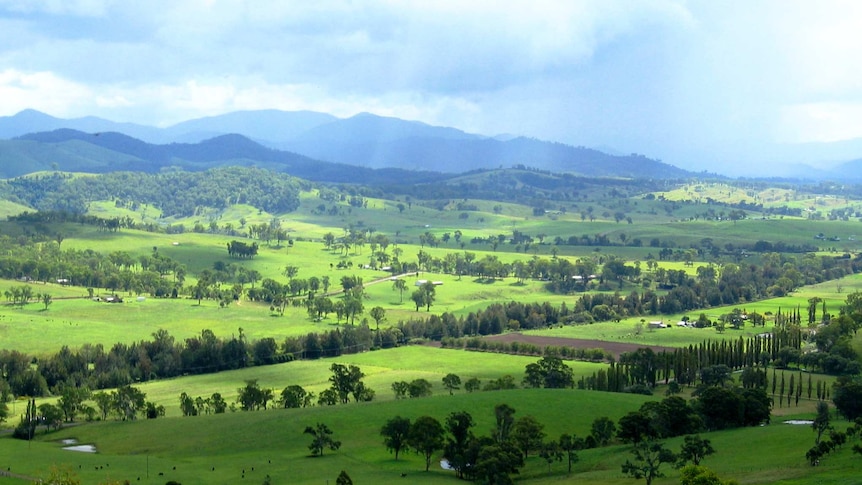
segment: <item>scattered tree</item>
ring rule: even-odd
[[[353,485],[352,479],[349,476],[346,472],[347,471],[342,470],[336,480],[336,485]]]
[[[828,403],[824,401],[818,401],[816,404],[816,415],[811,426],[817,435],[815,439],[815,445],[819,445],[821,440],[822,435],[830,429],[831,429],[829,409]]]
[[[400,298],[400,302],[403,302],[403,292],[407,290],[407,284],[405,280],[400,278],[398,278],[393,281],[393,289],[399,292]],[[417,309],[418,311],[418,306]]]
[[[459,478],[464,478],[465,473],[472,464],[470,446],[475,440],[471,430],[474,423],[471,415],[466,412],[462,411],[460,412],[453,412],[447,417],[445,426],[450,435],[444,447],[444,454],[450,466],[454,469]]]
[[[697,467],[705,457],[715,453],[715,451],[711,444],[710,440],[702,438],[698,435],[685,436],[678,458],[679,458],[678,465],[680,467],[684,466],[690,462]]]
[[[414,398],[427,397],[432,395],[432,386],[430,382],[423,378],[415,379],[408,384],[408,393],[410,398]]]
[[[862,416],[862,380],[858,377],[841,376],[836,381],[833,386],[832,400],[839,413],[849,420],[854,420]]]
[[[482,438],[478,444],[479,449],[475,466],[471,469],[478,482],[489,484],[509,484],[513,483],[510,475],[518,474],[520,469],[524,464],[520,451],[510,442],[496,442],[489,438]]]
[[[732,485],[737,483],[734,481],[722,481],[715,472],[703,466],[693,465],[689,465],[682,468],[680,472],[680,485]]]
[[[317,423],[315,427],[307,426],[304,431],[304,434],[308,434],[312,436],[312,441],[308,447],[312,454],[312,456],[322,456],[326,447],[334,451],[338,450],[341,446],[341,442],[334,439],[332,430],[325,424]]]
[[[51,295],[47,293],[43,293],[40,297],[41,301],[44,305],[44,309],[47,310],[48,306],[52,304],[53,300]]]
[[[591,432],[590,436],[593,440],[596,446],[606,446],[614,435],[616,427],[613,421],[607,417],[601,417],[594,420],[591,426]]]
[[[285,408],[301,408],[310,406],[314,398],[314,393],[306,391],[304,388],[298,385],[291,385],[284,388],[281,393],[280,404]]]
[[[494,410],[496,424],[493,435],[494,440],[498,443],[503,443],[508,441],[514,424],[515,418],[514,420],[515,409],[507,404],[498,404]]]
[[[542,357],[538,362],[526,365],[525,375],[523,382],[525,387],[543,388],[560,388],[573,387],[574,383],[573,370],[558,357],[552,356]]]
[[[622,465],[621,469],[624,474],[629,475],[636,479],[645,479],[647,485],[651,485],[653,479],[665,476],[660,469],[661,464],[666,463],[672,463],[676,458],[674,454],[670,450],[666,449],[662,443],[650,440],[645,440],[633,446],[631,452],[634,456],[634,462],[628,460]]]
[[[454,390],[460,389],[461,381],[460,377],[457,374],[450,373],[443,377],[442,381],[444,388],[448,390],[451,396],[454,392]]]
[[[376,326],[376,330],[379,331],[380,323],[386,319],[386,313],[385,309],[379,306],[376,306],[371,309],[369,313],[372,318],[375,322]]]
[[[584,440],[576,436],[577,435],[562,434],[558,442],[561,450],[566,454],[568,468],[566,472],[571,473],[572,464],[578,461],[579,458],[576,452],[584,448]]]
[[[552,440],[541,445],[539,456],[547,462],[548,466],[548,472],[551,473],[551,466],[554,461],[562,461],[564,453],[557,441]]]
[[[384,443],[388,450],[394,453],[396,462],[401,450],[407,446],[411,425],[409,418],[404,418],[400,416],[396,416],[385,423],[381,429],[380,433],[384,438]]]
[[[408,438],[409,445],[418,453],[422,454],[425,459],[425,469],[426,473],[430,469],[431,459],[434,453],[443,448],[445,431],[439,421],[432,417],[428,416],[421,416],[415,420],[411,426]]]
[[[481,382],[477,377],[472,377],[465,382],[464,387],[466,392],[471,393],[477,391],[481,388]]]
[[[511,438],[523,454],[525,459],[529,456],[529,451],[539,449],[542,445],[545,436],[544,427],[535,417],[528,415],[516,420],[512,429]]]

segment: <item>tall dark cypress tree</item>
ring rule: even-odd
[[[775,397],[775,386],[779,385],[778,384],[778,380],[775,377],[775,367],[773,367],[772,370],[772,397]],[[820,394],[820,385],[819,387],[820,381],[817,381],[818,386],[817,388],[818,390],[817,394]]]
[[[791,399],[796,390],[795,381],[795,377],[792,373],[790,377],[788,392],[787,395],[787,404],[789,408],[791,404]]]
[[[780,391],[778,395],[779,406],[781,407],[781,406],[783,402],[783,398],[785,391],[785,379],[783,371],[782,373],[780,385]]]
[[[27,426],[28,432],[28,449],[30,446],[30,442],[35,432],[37,421],[37,410],[35,398],[31,398],[28,402],[26,413]]]
[[[795,405],[798,407],[800,396],[801,398],[802,390],[802,377],[801,370],[799,373],[795,398]]]

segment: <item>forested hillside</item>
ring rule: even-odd
[[[19,139],[0,142],[0,177],[15,177],[38,171],[51,170],[102,173],[132,171],[152,173],[167,170],[199,171],[217,167],[248,166],[264,168],[311,180],[341,183],[374,184],[389,182],[407,184],[443,179],[443,174],[429,171],[412,171],[393,168],[375,170],[359,166],[315,160],[295,153],[270,149],[240,135],[223,135],[194,144],[180,143],[165,145],[155,145],[118,133],[86,133],[65,128],[54,131],[27,135]]]
[[[253,168],[230,167],[209,170],[205,172],[188,172],[174,171],[155,174],[140,172],[118,172],[89,177],[71,177],[58,172],[13,179],[4,184],[11,198],[39,210],[66,211],[79,214],[86,212],[90,202],[96,200],[115,200],[121,205],[127,202],[135,204],[150,204],[159,208],[165,216],[190,216],[203,207],[222,209],[232,204],[249,204],[271,212],[290,212],[299,205],[298,195],[302,182],[290,176]]]

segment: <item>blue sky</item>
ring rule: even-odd
[[[164,126],[191,118],[251,109],[314,110],[347,117],[362,111],[444,125],[482,134],[512,133],[573,144],[646,154],[686,168],[741,172],[757,164],[800,162],[786,144],[838,141],[862,137],[862,1],[675,1],[671,0],[521,1],[265,1],[0,0],[0,116],[31,107],[59,117],[99,116],[114,120]]]

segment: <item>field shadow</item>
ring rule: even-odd
[[[494,278],[476,278],[472,280],[473,282],[479,284],[490,285],[498,282],[498,280]]]

